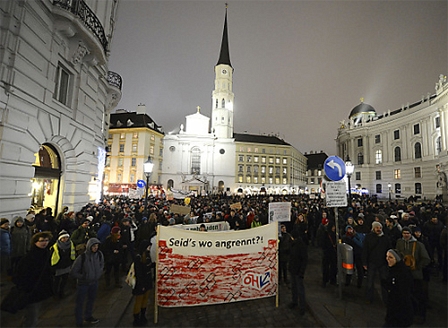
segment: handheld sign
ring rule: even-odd
[[[324,170],[327,177],[333,181],[340,181],[345,176],[346,172],[345,163],[340,157],[334,156],[330,156],[325,160],[324,165]]]

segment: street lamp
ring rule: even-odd
[[[348,179],[348,205],[351,206],[351,185],[350,180],[352,175],[354,171],[354,165],[350,160],[349,156],[347,155],[345,163],[347,179]]]
[[[145,208],[146,210],[148,200],[148,196],[149,182],[150,177],[152,173],[154,164],[153,163],[149,155],[147,160],[143,165],[143,169],[144,173],[146,176],[146,181],[145,200]]]
[[[392,187],[391,183],[388,183],[388,189],[389,195],[388,193],[389,201],[390,203],[391,201],[391,185]]]

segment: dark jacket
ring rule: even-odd
[[[403,261],[399,261],[394,266],[389,268],[389,273],[386,286],[388,294],[387,303],[387,311],[385,320],[388,327],[409,327],[413,322],[413,307],[411,298],[411,294],[413,283],[413,278],[409,268],[405,265]]]
[[[363,247],[362,259],[363,265],[369,266],[367,265],[372,264],[378,267],[382,266],[387,265],[386,256],[387,250],[391,248],[390,242],[388,238],[383,234],[380,236],[373,232],[369,232],[371,233],[367,234],[364,240]]]
[[[30,293],[29,298],[28,297],[30,303],[36,303],[46,299],[52,296],[52,274],[50,264],[50,251],[48,248],[42,249],[33,245],[30,251],[21,259],[19,263],[13,279],[14,283],[17,285],[18,289]]]
[[[104,266],[104,256],[100,250],[94,253],[91,251],[91,247],[95,244],[101,244],[97,238],[92,238],[88,240],[86,249],[85,253],[77,257],[71,269],[70,273],[73,278],[77,279],[77,284],[90,284],[97,281],[101,276],[103,272]]]
[[[24,224],[19,228],[16,224],[10,229],[12,246],[12,250],[11,257],[21,257],[26,254],[30,247],[30,234],[28,226]]]
[[[136,284],[135,287],[132,291],[133,295],[140,295],[153,288],[153,281],[151,268],[154,266],[151,260],[150,255],[148,251],[143,251],[149,246],[149,240],[144,240],[140,245],[141,251],[136,255],[134,263],[134,267],[136,280]],[[143,252],[146,254],[143,257]]]
[[[101,249],[104,255],[105,259],[105,263],[113,263],[117,264],[122,262],[123,258],[123,245],[121,239],[122,238],[115,240],[117,241],[113,241],[113,236],[109,235],[101,246]]]
[[[292,245],[290,251],[289,266],[289,270],[292,275],[297,275],[303,278],[305,273],[306,268],[308,261],[308,250],[306,245],[300,237],[292,241]]]
[[[290,250],[292,245],[292,240],[293,242],[291,235],[287,232],[285,233],[281,233],[281,235],[279,238],[279,260],[283,262],[284,261],[288,261],[289,259]]]
[[[1,237],[0,242],[0,251],[3,256],[9,256],[11,255],[12,247],[11,240],[11,236],[10,231],[2,228],[0,228]]]

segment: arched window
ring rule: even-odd
[[[200,174],[201,164],[201,152],[199,148],[198,147],[194,147],[191,151],[191,174]]]
[[[174,187],[174,181],[171,179],[169,179],[167,183],[168,190],[169,189],[175,188]]]
[[[222,104],[221,108],[225,108],[225,100],[223,97],[222,102]]]
[[[363,155],[360,151],[360,153],[358,153],[358,165],[362,165],[363,163]]]
[[[395,147],[394,152],[394,160],[395,162],[400,161],[401,161],[401,148],[399,147]]]
[[[422,152],[421,145],[418,141],[416,144],[415,142],[414,149],[414,153],[415,159],[420,159],[422,157],[422,153],[420,152]]]
[[[415,194],[422,194],[422,188],[421,183],[415,183]]]
[[[375,155],[375,163],[377,164],[381,164],[382,162],[382,151],[380,150],[376,150]]]
[[[380,184],[376,184],[376,193],[378,194],[382,193],[382,185]]]

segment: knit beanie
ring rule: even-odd
[[[379,227],[383,228],[382,227],[382,224],[380,222],[374,221],[372,224],[372,230],[374,230],[374,228]]]
[[[6,218],[1,218],[0,222],[0,226],[10,221]]]
[[[400,254],[397,250],[391,249],[389,249],[388,252],[390,252],[395,258],[397,262],[401,261],[402,259],[401,255]]]
[[[70,238],[70,237],[69,233],[65,230],[61,230],[59,233],[58,238],[58,240],[60,240],[65,237]]]
[[[111,233],[114,234],[116,234],[120,232],[121,231],[120,227],[116,226],[115,226],[111,229]]]

